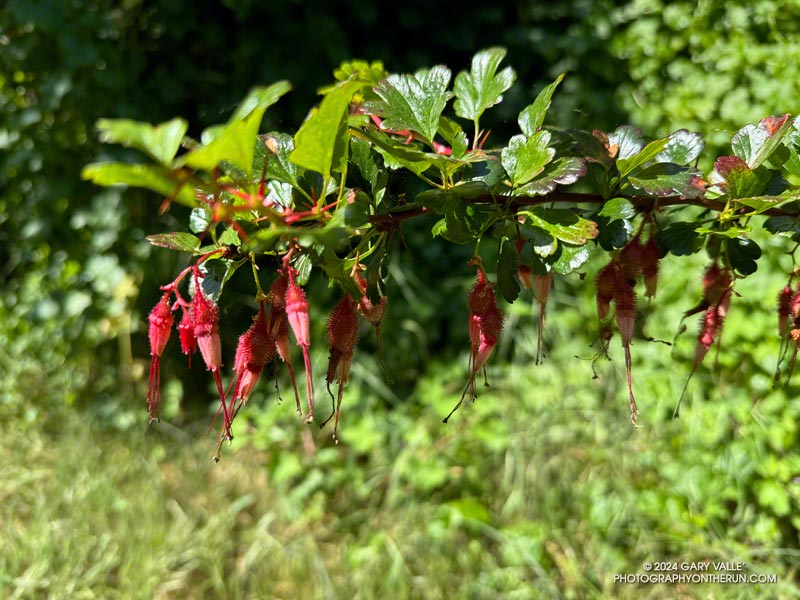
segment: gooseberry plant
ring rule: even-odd
[[[157,125],[127,120],[102,119],[97,125],[102,140],[141,150],[150,160],[142,163],[101,162],[85,166],[83,176],[99,185],[136,185],[159,193],[161,213],[176,203],[192,208],[185,230],[150,235],[151,244],[193,256],[189,266],[167,285],[149,320],[152,361],[147,405],[151,420],[158,419],[161,354],[165,351],[178,309],[181,349],[190,356],[198,347],[219,394],[220,443],[233,438],[231,424],[250,396],[267,362],[278,359],[288,367],[299,415],[314,422],[314,382],[309,355],[309,302],[303,290],[311,276],[321,276],[340,290],[340,300],[331,310],[327,325],[330,359],[325,379],[330,398],[336,426],[362,319],[374,327],[379,339],[381,322],[391,304],[385,293],[391,240],[402,224],[424,215],[438,215],[430,235],[445,243],[474,245],[472,265],[453,265],[453,269],[473,269],[477,279],[468,296],[470,350],[463,401],[476,399],[476,378],[485,367],[504,325],[494,290],[512,304],[524,288],[533,290],[540,309],[540,339],[552,280],[579,273],[593,252],[608,255],[606,266],[588,280],[596,285],[599,355],[604,355],[616,328],[624,346],[631,417],[637,419],[630,358],[641,278],[647,298],[656,296],[659,260],[667,254],[687,256],[705,249],[708,256],[701,301],[685,315],[701,313],[693,373],[718,337],[734,298],[735,282],[755,272],[761,249],[748,235],[758,220],[767,233],[788,237],[787,253],[794,257],[800,240],[800,162],[800,121],[785,114],[744,126],[731,140],[731,155],[717,157],[708,173],[697,168],[705,143],[699,133],[682,130],[648,142],[637,128],[623,125],[610,132],[555,129],[543,124],[561,76],[545,88],[518,116],[519,133],[498,143],[481,125],[485,112],[500,102],[517,77],[511,67],[500,68],[506,50],[492,47],[476,54],[468,69],[455,75],[441,64],[412,74],[388,74],[381,63],[348,62],[335,71],[336,82],[320,91],[322,99],[296,132],[260,132],[264,113],[291,89],[287,81],[253,89],[224,124],[207,128],[198,140],[187,137],[188,123],[179,118]],[[254,324],[239,338],[230,385],[224,387],[217,304],[232,273],[243,267],[253,271]],[[800,279],[794,271],[779,298],[779,320],[784,360],[793,368],[800,343]],[[304,415],[291,357],[290,330],[304,357],[306,407]],[[391,192],[390,181],[400,176],[417,178],[425,189],[413,197]],[[495,244],[496,263],[486,265],[479,249]],[[261,281],[272,281],[266,293]]]

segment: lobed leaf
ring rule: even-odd
[[[545,165],[552,161],[556,151],[548,147],[551,136],[548,131],[540,131],[531,136],[517,135],[511,138],[507,147],[503,148],[501,155],[501,163],[508,174],[512,184],[515,188],[530,181],[544,170]]]
[[[727,251],[731,266],[742,275],[749,275],[753,273],[757,270],[757,265],[756,261],[761,257],[761,250],[757,243],[751,239],[740,237],[725,240]]]
[[[702,173],[698,170],[691,167],[685,167],[670,163],[656,163],[628,177],[628,182],[635,188],[649,195],[662,196],[678,195],[688,198],[702,198],[705,193],[705,185],[701,177]]]
[[[231,122],[226,125],[210,128],[203,133],[205,142],[178,159],[178,163],[196,169],[204,170],[210,172],[223,163],[229,163],[250,177],[252,173],[256,144],[256,138],[265,108],[256,108],[241,120]]]
[[[562,275],[567,275],[577,270],[587,262],[590,256],[590,249],[587,245],[575,246],[561,244],[559,247],[559,253],[557,253],[557,258],[552,264],[553,270]]]
[[[659,230],[656,236],[656,241],[658,246],[664,254],[669,252],[676,256],[684,256],[696,253],[702,248],[703,241],[703,237],[695,231],[699,224],[688,222],[674,222]]]
[[[626,125],[619,127],[607,136],[610,147],[612,148],[616,147],[616,153],[610,152],[618,161],[621,159],[625,160],[633,157],[641,152],[645,145],[641,130],[636,127]]]
[[[530,137],[540,129],[542,125],[548,109],[549,109],[554,91],[563,79],[564,75],[563,73],[558,76],[554,82],[546,86],[539,93],[533,103],[521,111],[518,118],[518,122],[522,131],[526,136]]]
[[[598,234],[597,223],[580,217],[568,209],[548,209],[537,207],[532,211],[520,211],[520,215],[526,216],[530,224],[541,228],[548,232],[556,238],[568,244],[577,245],[583,245],[590,239],[596,238]]]
[[[735,156],[724,156],[717,159],[714,166],[715,170],[724,180],[724,184],[721,186],[727,196],[734,199],[746,198],[764,194],[767,185],[771,178],[770,172],[765,168],[760,168],[752,170],[744,160]]]
[[[456,76],[454,83],[454,90],[456,99],[453,107],[457,116],[476,122],[486,110],[502,101],[502,94],[511,87],[515,80],[516,75],[512,67],[507,67],[497,74],[497,69],[500,63],[507,54],[504,48],[495,47],[478,52],[472,59],[470,73],[463,71]]]
[[[243,120],[253,113],[259,110],[262,115],[264,111],[277,102],[280,98],[291,90],[291,85],[288,81],[282,80],[267,86],[253,87],[239,104],[229,120],[230,123]]]
[[[684,166],[688,165],[696,160],[704,148],[705,143],[702,137],[699,133],[691,132],[685,129],[681,129],[670,134],[668,141],[663,151],[658,154],[655,158],[656,162],[672,163]]]
[[[740,129],[733,137],[731,143],[734,155],[745,161],[750,168],[754,170],[764,162],[778,147],[783,139],[790,130],[793,124],[788,113],[780,117],[767,117],[761,120],[757,125],[749,124]]]
[[[447,90],[452,72],[444,66],[439,65],[427,70],[421,70],[413,75],[391,75],[379,83],[374,90],[381,100],[370,104],[372,109],[383,117],[384,128],[395,130],[409,130],[419,133],[429,145],[436,135],[440,116],[447,102],[454,95]]]
[[[126,185],[148,189],[156,192],[165,197],[170,197],[177,202],[192,207],[197,206],[198,201],[191,186],[179,171],[172,170],[157,165],[129,164],[113,162],[88,164],[81,172],[82,178],[91,181],[97,185],[104,186]]]
[[[99,140],[108,143],[118,143],[124,146],[140,150],[164,166],[170,166],[188,129],[188,124],[184,119],[176,118],[155,126],[148,123],[125,119],[98,119],[96,126],[99,131]]]
[[[586,173],[586,164],[581,158],[573,157],[564,157],[556,160],[548,164],[541,175],[537,177],[532,181],[522,186],[516,190],[516,194],[521,195],[545,195],[554,191],[558,185],[566,185],[574,183]]]

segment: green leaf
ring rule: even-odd
[[[438,132],[447,143],[452,145],[459,134],[463,132],[463,128],[455,121],[444,116],[440,116],[439,121]]]
[[[521,250],[519,256],[519,260],[524,264],[531,268],[533,274],[536,275],[543,276],[548,274],[551,268],[550,264],[545,262],[541,257],[536,254],[530,243],[525,242]],[[552,237],[554,244],[558,244]]]
[[[497,271],[497,280],[498,286],[505,300],[509,303],[513,303],[519,295],[520,290],[520,286],[517,280],[518,256],[514,243],[504,236],[501,240],[500,252],[498,256]]]
[[[787,198],[779,196],[757,196],[748,198],[736,199],[737,203],[753,209],[753,214],[759,214],[773,208],[777,207],[784,202],[790,201]]]
[[[548,231],[539,227],[535,226],[520,225],[520,232],[522,236],[529,244],[535,254],[543,258],[549,257],[556,253],[559,245],[555,237],[551,235]]]
[[[312,263],[308,254],[304,253],[294,260],[292,265],[297,271],[296,280],[299,285],[304,286],[308,283],[312,269]]]
[[[751,170],[745,161],[739,157],[731,156],[723,156],[716,160],[714,168],[719,175],[724,178],[725,183],[722,187],[730,198],[737,199],[762,195],[771,178],[770,172],[765,168]]]
[[[652,141],[648,144],[640,151],[634,155],[627,158],[618,158],[616,162],[621,177],[625,177],[633,171],[656,157],[667,145],[668,139],[660,139]]]
[[[260,111],[261,115],[268,108],[274,104],[284,95],[291,90],[291,85],[288,81],[282,80],[268,86],[261,86],[252,88],[244,99],[240,103],[229,120],[230,123],[241,121],[256,111]]]
[[[555,160],[547,165],[541,175],[537,177],[532,181],[522,186],[516,190],[516,195],[545,195],[554,191],[558,185],[566,185],[574,183],[586,173],[586,164],[581,158],[573,157],[565,157]]]
[[[764,220],[763,227],[770,233],[784,236],[793,237],[800,233],[800,218],[792,217],[788,216],[771,216]],[[800,207],[796,203],[792,203],[792,210],[796,210]]]
[[[507,54],[504,48],[495,47],[478,52],[472,59],[471,68],[469,73],[462,71],[455,77],[454,88],[456,99],[453,107],[457,116],[473,121],[477,121],[485,110],[501,102],[503,92],[509,89],[515,80],[516,75],[511,67],[507,67],[497,74],[497,69],[500,63]]]
[[[464,158],[466,154],[468,147],[468,140],[466,134],[462,131],[457,134],[451,145],[452,157],[456,159]]]
[[[672,163],[685,166],[695,161],[703,150],[705,145],[703,138],[699,133],[691,132],[685,129],[681,129],[670,134],[667,144],[663,151],[656,156],[655,160],[658,162]]]
[[[520,211],[519,214],[527,217],[530,225],[542,228],[558,239],[568,244],[577,245],[583,245],[590,239],[594,239],[598,234],[597,223],[580,217],[568,209],[545,209],[537,206],[533,211]]]
[[[398,130],[409,130],[419,133],[429,145],[436,135],[440,116],[447,102],[454,95],[447,90],[452,72],[444,66],[439,65],[427,70],[421,70],[413,75],[391,75],[381,82],[373,89],[382,100],[371,104],[371,109],[384,117],[383,126],[387,129]]]
[[[425,153],[415,149],[411,146],[399,143],[389,136],[377,130],[373,129],[365,131],[365,134],[385,160],[392,160],[404,167],[416,175],[420,175],[437,163],[441,164],[445,157],[429,153]]]
[[[227,283],[235,272],[246,260],[235,261],[224,259],[211,259],[203,262],[198,269],[205,275],[201,280],[201,287],[204,293],[215,302],[218,302],[219,298],[222,293],[225,283]]]
[[[347,131],[347,122],[348,108],[353,95],[363,87],[363,83],[356,81],[347,81],[339,84],[324,97],[319,107],[301,126],[295,137],[295,147],[288,157],[295,164],[328,177],[333,172],[343,172],[347,159],[347,150],[346,143],[349,138]]]
[[[645,146],[641,130],[632,126],[625,125],[618,128],[607,136],[609,143],[612,147],[616,144],[617,150],[615,156],[618,162],[621,159],[629,159],[640,153]]]
[[[204,132],[204,139],[208,141],[179,158],[178,162],[192,168],[208,171],[212,171],[223,162],[229,163],[247,175],[248,178],[252,176],[253,162],[257,140],[256,138],[265,109],[257,108],[241,120],[231,122],[222,126],[216,126]]]
[[[538,95],[534,102],[520,112],[518,119],[519,124],[522,131],[526,136],[530,137],[540,129],[543,123],[546,113],[550,106],[554,91],[563,79],[564,75],[562,72],[554,82],[546,86]]]
[[[176,118],[156,126],[148,123],[125,119],[100,119],[96,126],[100,133],[99,137],[101,141],[108,143],[117,143],[140,150],[164,166],[169,166],[178,151],[180,144],[188,129],[188,124],[184,119]]]
[[[749,275],[753,273],[757,270],[757,265],[756,261],[760,258],[762,253],[760,248],[756,242],[750,239],[740,237],[726,240],[727,248],[727,253],[730,260],[731,266],[743,275]]]
[[[191,234],[183,232],[172,232],[174,233],[158,234],[147,236],[146,239],[153,245],[179,251],[193,253],[200,247],[201,243],[200,239]]]
[[[670,252],[676,256],[685,256],[696,253],[702,248],[703,242],[703,237],[696,232],[697,224],[689,222],[674,222],[659,230],[656,236],[656,241],[659,248],[665,253]]]
[[[370,226],[370,206],[369,197],[362,191],[357,191],[352,201],[347,201],[343,208],[341,206],[336,210],[344,210],[344,223],[346,227],[354,229],[368,227]]]
[[[711,235],[723,238],[734,238],[750,232],[750,227],[740,227],[732,226],[725,229],[720,229],[718,224],[715,223],[710,226],[704,226],[695,228],[696,233],[703,235]]]
[[[633,225],[629,219],[620,219],[610,220],[605,217],[599,216],[595,218],[598,225],[599,233],[597,241],[602,248],[607,251],[623,247],[630,238],[633,229]]]
[[[361,176],[369,185],[370,192],[374,195],[376,191],[379,175],[379,170],[372,153],[372,146],[369,142],[355,138],[350,141],[350,152],[351,160],[356,166]]]
[[[670,163],[656,163],[628,177],[628,182],[635,188],[640,190],[649,195],[660,196],[680,195],[689,198],[702,198],[705,193],[705,187],[701,178],[702,173],[698,170],[691,167],[684,167]]]
[[[268,160],[267,178],[287,183],[294,187],[299,187],[298,180],[298,167],[290,160],[289,155],[294,149],[294,139],[286,133],[272,132],[258,137],[262,143],[257,145],[256,149],[255,168],[260,173],[263,169],[263,161]]]
[[[530,181],[544,170],[545,165],[552,161],[556,151],[548,147],[551,137],[549,131],[540,131],[529,137],[518,135],[512,137],[507,146],[501,152],[501,162],[515,188]]]
[[[780,117],[768,117],[760,121],[757,125],[749,124],[740,129],[733,137],[731,143],[734,154],[746,162],[750,169],[754,170],[772,154],[792,127],[792,122],[788,113]]]
[[[456,192],[457,187],[452,190],[429,189],[422,192],[415,197],[415,202],[420,205],[433,210],[440,214],[444,214],[449,211],[455,210],[458,205],[462,203],[461,198]]]
[[[104,186],[126,185],[148,189],[156,192],[165,197],[172,197],[174,201],[192,207],[197,206],[198,201],[190,184],[176,172],[157,165],[130,164],[110,162],[92,164],[85,166],[81,173],[82,178],[91,181],[97,185]]]
[[[195,207],[190,214],[189,224],[190,230],[194,233],[198,233],[206,231],[211,222],[212,218],[211,210],[205,207]]]
[[[238,233],[234,227],[228,227],[223,233],[217,240],[218,245],[233,245],[238,247],[242,243]]]
[[[590,256],[590,250],[586,245],[580,246],[572,246],[561,244],[559,248],[558,258],[552,265],[553,270],[562,275],[567,275],[575,271],[587,262]]]
[[[788,148],[789,155],[782,165],[785,170],[792,175],[796,177],[800,178],[800,156],[795,148],[791,147],[793,148]]]
[[[293,187],[288,183],[282,182],[275,180],[268,181],[266,186],[267,192],[267,200],[274,202],[285,209],[290,208],[293,204]]]
[[[597,163],[606,166],[611,165],[613,162],[608,150],[601,139],[591,133],[579,130],[571,130],[567,133],[576,141],[575,152],[586,161],[592,163]]]
[[[632,219],[636,213],[634,205],[627,198],[615,198],[605,201],[597,214],[600,216],[607,217],[611,221],[619,219]]]

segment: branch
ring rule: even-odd
[[[495,204],[504,203],[518,207],[531,206],[554,203],[585,204],[602,204],[605,200],[597,194],[562,192],[553,192],[547,195],[537,196],[494,196],[487,194],[469,198],[469,202],[481,204]],[[678,196],[649,197],[626,195],[619,195],[629,201],[639,210],[645,212],[651,211],[658,207],[675,206],[696,206],[720,212],[725,209],[725,202],[706,198],[696,199]],[[407,219],[429,213],[430,209],[423,207],[419,207],[412,209],[405,209],[394,212],[372,215],[369,220],[374,225],[378,227],[392,227]],[[799,217],[800,213],[777,208],[770,208],[758,214],[766,216],[780,216]]]

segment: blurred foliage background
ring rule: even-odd
[[[681,421],[669,420],[692,359],[691,331],[671,346],[639,340],[634,346],[634,374],[644,428],[636,433],[629,425],[620,348],[592,371],[592,293],[585,281],[558,281],[548,311],[547,362],[534,367],[536,328],[530,297],[515,303],[489,377],[493,386],[445,427],[439,421],[457,399],[466,374],[468,250],[431,242],[425,220],[404,227],[412,255],[398,247],[389,290],[391,304],[383,335],[394,386],[380,378],[372,335],[363,334],[344,404],[341,444],[296,422],[290,407],[276,405],[273,387],[262,384],[220,465],[211,466],[212,442],[203,436],[214,401],[202,370],[187,371],[176,355],[165,361],[165,421],[147,430],[144,409],[147,364],[146,317],[160,286],[185,265],[174,253],[150,248],[145,234],[185,228],[187,215],[178,208],[160,218],[153,194],[95,188],[78,179],[82,165],[120,150],[99,146],[93,127],[99,117],[125,117],[157,122],[179,115],[190,119],[192,134],[225,118],[250,86],[288,78],[294,91],[268,112],[265,130],[294,131],[341,60],[380,60],[395,73],[442,62],[458,72],[481,47],[505,45],[519,81],[486,121],[498,141],[511,135],[517,112],[560,72],[568,74],[555,99],[550,121],[557,126],[609,129],[628,122],[654,137],[684,126],[708,135],[707,157],[723,151],[737,128],[769,114],[800,113],[799,8],[787,0],[672,2],[647,0],[552,3],[506,0],[455,11],[427,1],[386,6],[362,1],[8,0],[0,5],[0,404],[2,460],[0,482],[0,596],[25,597],[597,597],[731,596],[794,597],[800,592],[800,473],[797,386],[771,390],[778,346],[772,306],[790,265],[779,240],[757,239],[767,251],[758,272],[739,286],[715,365],[694,375]],[[613,573],[640,572],[644,560],[708,560],[746,561],[749,572],[778,574],[779,584],[761,586],[638,586],[613,584]],[[703,255],[665,262],[657,303],[641,309],[646,335],[672,341],[681,313],[698,299]],[[223,303],[227,349],[245,327],[251,290],[233,280]],[[324,314],[334,299],[322,280],[312,284],[313,338],[323,340]],[[319,343],[314,356],[319,371],[327,355]]]

